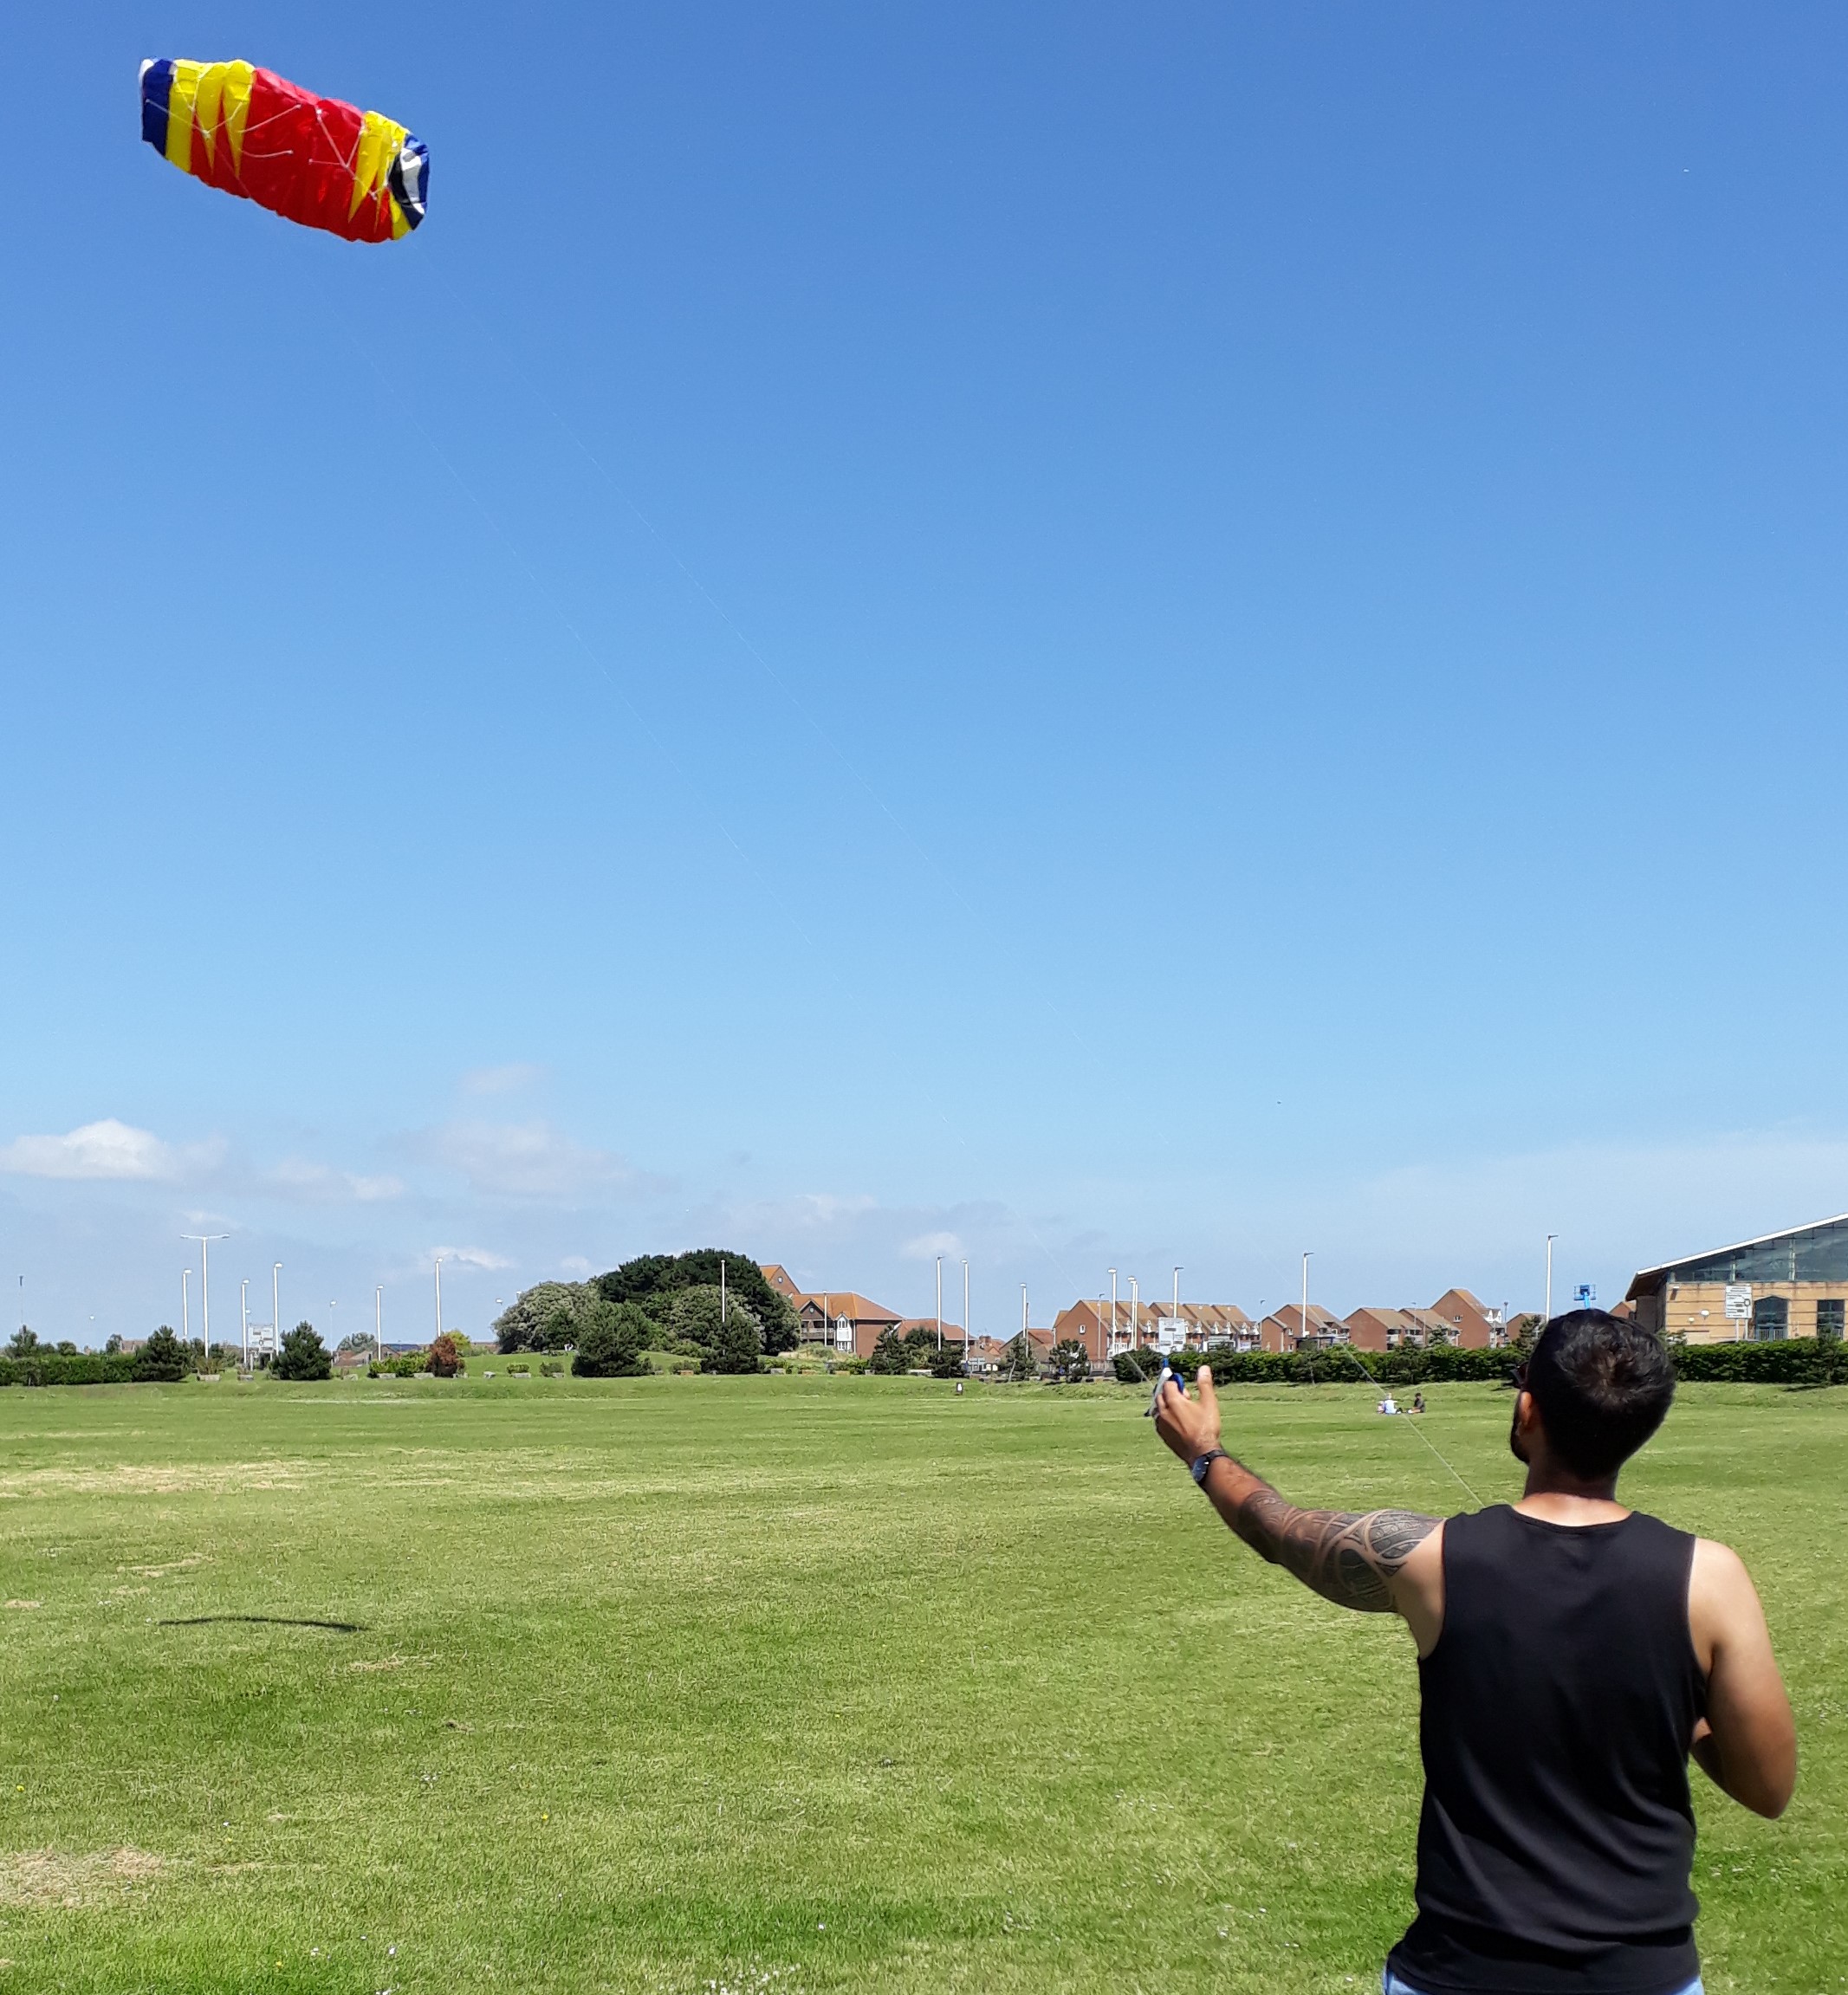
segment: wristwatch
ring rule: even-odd
[[[1227,1450],[1216,1447],[1198,1456],[1190,1465],[1190,1474],[1196,1485],[1203,1487],[1212,1463],[1218,1459],[1230,1459]]]

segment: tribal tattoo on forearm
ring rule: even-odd
[[[1416,1547],[1439,1525],[1436,1518],[1391,1508],[1363,1514],[1299,1509],[1267,1485],[1262,1484],[1239,1506],[1231,1521],[1235,1532],[1268,1562],[1281,1564],[1313,1590],[1335,1603],[1365,1613],[1392,1610],[1391,1582]]]

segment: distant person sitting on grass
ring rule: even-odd
[[[1411,1407],[1412,1413],[1422,1415],[1426,1409],[1424,1399],[1421,1390],[1416,1390]]]
[[[1420,1658],[1424,1794],[1417,1840],[1417,1918],[1385,1966],[1384,1995],[1700,1995],[1689,1873],[1696,1839],[1686,1767],[1689,1754],[1725,1792],[1767,1818],[1783,1812],[1797,1778],[1794,1726],[1757,1594],[1738,1556],[1617,1502],[1618,1472],[1661,1425],[1674,1394],[1674,1374],[1658,1338],[1634,1323],[1586,1308],[1549,1321],[1517,1378],[1509,1445],[1528,1472],[1521,1501],[1443,1519],[1395,1509],[1357,1514],[1298,1509],[1220,1447],[1221,1417],[1208,1369],[1195,1402],[1170,1382],[1161,1392],[1157,1427],[1235,1534],[1328,1600],[1362,1611],[1396,1612],[1407,1622]]]

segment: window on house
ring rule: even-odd
[[[1818,1301],[1816,1307],[1816,1327],[1819,1338],[1841,1341],[1848,1326],[1848,1301],[1842,1299],[1822,1299]]]
[[[1756,1341],[1782,1341],[1788,1336],[1788,1303],[1786,1299],[1767,1296],[1754,1300],[1751,1324],[1752,1340]]]

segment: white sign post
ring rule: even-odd
[[[1753,1292],[1750,1284],[1727,1285],[1724,1292],[1723,1312],[1726,1320],[1749,1325],[1753,1312]],[[1736,1338],[1744,1338],[1747,1333],[1743,1329],[1735,1333]]]

